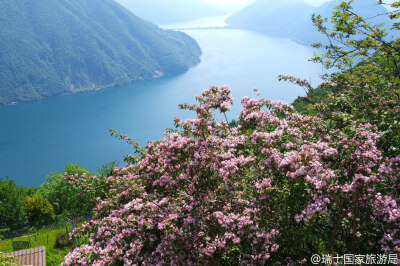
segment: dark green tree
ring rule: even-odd
[[[26,210],[24,205],[24,201],[27,195],[26,188],[17,185],[14,180],[7,178],[4,180],[0,179],[0,227],[8,228],[11,230],[23,228],[27,226],[28,222]]]

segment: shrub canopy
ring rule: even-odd
[[[90,177],[85,175],[67,177],[74,185],[85,186],[88,191],[95,191],[99,196],[93,220],[79,228],[75,233],[89,237],[89,243],[76,249],[66,257],[65,265],[78,264],[101,265],[160,264],[259,264],[276,262],[287,263],[291,262],[304,263],[315,253],[361,253],[398,252],[400,210],[398,203],[398,178],[400,158],[384,158],[375,145],[382,135],[369,124],[352,125],[343,130],[330,129],[322,119],[299,114],[291,106],[281,102],[262,99],[243,98],[239,127],[230,127],[226,121],[216,121],[214,111],[228,112],[233,101],[228,87],[211,87],[197,97],[198,104],[180,106],[196,112],[198,118],[183,120],[176,117],[175,122],[180,131],[166,133],[164,140],[148,142],[135,158],[137,163],[121,168],[115,168],[112,176],[106,178]]]

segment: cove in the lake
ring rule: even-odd
[[[78,163],[90,169],[95,169],[104,163],[116,160],[123,163],[123,155],[134,151],[127,144],[110,136],[108,129],[112,127],[144,144],[150,140],[162,138],[165,128],[173,127],[173,119],[175,115],[187,117],[194,114],[184,113],[178,109],[177,104],[187,102],[193,103],[195,95],[211,85],[230,85],[235,101],[232,111],[228,115],[229,120],[237,118],[240,110],[240,98],[244,96],[256,96],[252,89],[258,88],[262,97],[291,102],[299,95],[305,95],[301,87],[277,81],[278,74],[293,75],[311,80],[315,85],[319,80],[318,75],[321,71],[321,66],[307,61],[312,57],[312,49],[295,43],[289,40],[273,38],[247,31],[228,29],[215,29],[213,30],[191,30],[185,31],[197,40],[203,52],[201,63],[179,76],[144,82],[93,92],[77,94],[7,107],[0,109],[0,176],[14,178],[18,184],[28,185],[38,185],[45,181],[45,176],[51,172],[62,171],[67,163]]]

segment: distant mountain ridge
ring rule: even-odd
[[[42,0],[38,1],[22,0],[2,0],[0,6],[0,106],[18,102],[30,101],[58,95],[62,95],[81,90],[88,90],[124,84],[133,81],[156,78],[164,74],[172,74],[181,72],[198,63],[201,51],[196,41],[184,33],[162,30],[155,25],[139,18],[112,0]]]
[[[296,35],[296,31],[298,30],[298,25],[306,24],[308,19],[310,18],[315,8],[299,0],[285,0],[281,1],[267,0],[257,0],[252,4],[235,14],[229,17],[226,21],[228,24],[235,27],[247,29],[263,33],[274,36],[283,37],[292,36]]]
[[[340,4],[343,0],[333,0],[325,3],[319,7],[312,6],[300,0],[282,0],[278,1],[272,0],[257,0],[246,8],[230,16],[226,21],[231,27],[246,29],[255,31],[274,36],[290,38],[302,44],[309,44],[325,40],[325,37],[317,31],[311,20],[312,14],[320,15],[324,18],[331,18],[333,9]],[[377,4],[377,0],[355,0],[352,5],[355,12],[365,17],[370,17],[387,12],[386,8]],[[369,21],[375,24],[386,23],[389,21],[387,17],[378,17]]]

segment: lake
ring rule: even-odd
[[[299,95],[304,95],[303,89],[294,85],[278,81],[277,76],[281,74],[298,76],[312,81],[313,85],[318,84],[322,66],[307,61],[312,57],[313,50],[286,39],[272,38],[249,31],[229,29],[202,29],[184,31],[197,40],[202,50],[201,63],[181,75],[167,78],[130,84],[119,87],[49,99],[0,108],[0,177],[7,176],[26,186],[37,186],[44,182],[46,175],[52,172],[62,172],[67,163],[79,163],[87,168],[95,170],[103,164],[115,160],[123,164],[123,155],[132,152],[132,148],[122,141],[110,136],[109,128],[114,128],[138,141],[143,145],[148,141],[162,138],[164,129],[173,126],[174,115],[188,117],[193,114],[178,109],[176,104],[185,102],[194,103],[194,97],[211,85],[230,85],[235,101],[232,111],[228,115],[228,119],[236,119],[240,110],[240,98],[244,96],[255,96],[253,89],[258,88],[262,97],[291,102]]]

